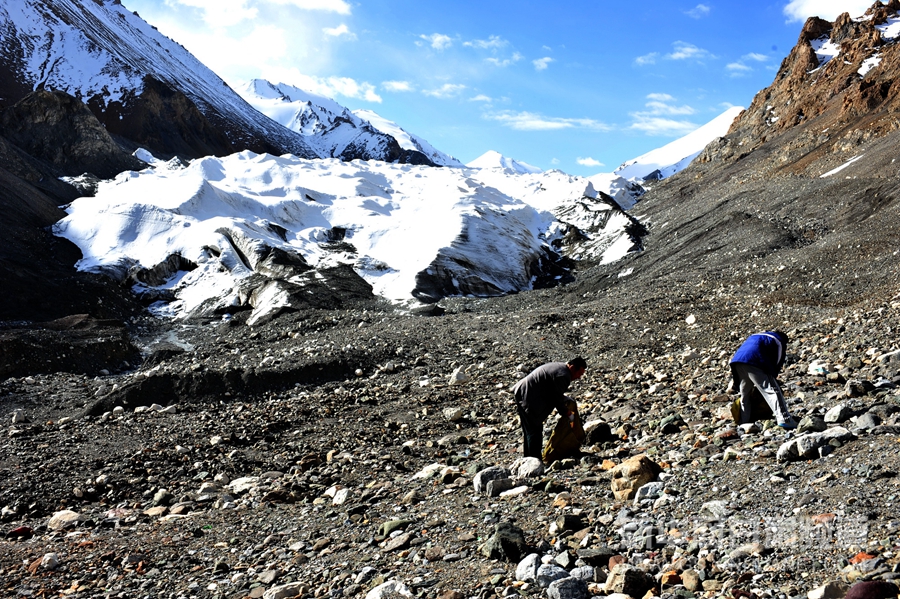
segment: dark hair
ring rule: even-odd
[[[577,369],[586,369],[587,365],[585,359],[581,357],[577,357],[568,361],[567,364]]]

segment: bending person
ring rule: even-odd
[[[796,429],[796,422],[788,410],[785,399],[777,378],[785,361],[788,336],[780,331],[767,331],[752,335],[739,347],[730,361],[730,365],[735,386],[739,386],[740,394],[740,409],[741,423],[751,422],[754,418],[752,410],[754,392],[758,393],[770,408],[779,426],[788,429]]]

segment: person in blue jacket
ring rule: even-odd
[[[787,407],[784,396],[777,379],[785,360],[788,341],[787,335],[779,331],[764,331],[750,336],[738,349],[730,361],[730,365],[735,386],[739,386],[741,398],[741,423],[753,422],[752,403],[751,399],[754,391],[758,392],[771,409],[778,426],[788,429],[795,429],[797,424]]]

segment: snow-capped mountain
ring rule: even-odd
[[[351,111],[329,98],[283,83],[276,84],[256,78],[238,89],[244,99],[262,113],[286,127],[303,135],[308,144],[315,149],[319,156],[346,159],[358,158],[417,164],[432,164],[440,166],[463,166],[456,159],[437,150],[426,141],[405,131],[396,124],[368,110]]]
[[[625,162],[613,171],[614,174],[628,180],[647,181],[659,180],[671,176],[687,167],[711,141],[726,134],[737,116],[743,111],[742,107],[735,106],[728,109],[717,117],[690,133],[668,144]]]
[[[498,152],[492,150],[486,152],[477,158],[466,164],[466,167],[480,169],[502,169],[521,174],[532,173],[541,173],[542,169],[520,161],[504,156]]]
[[[370,110],[356,110],[352,113],[365,121],[381,132],[391,136],[396,140],[402,149],[410,151],[416,151],[422,153],[435,165],[442,166],[463,167],[462,163],[454,157],[434,148],[428,141],[416,135],[408,133],[395,123]]]
[[[186,166],[158,162],[142,172],[130,171],[100,185],[95,197],[75,200],[55,232],[77,244],[84,255],[77,267],[140,283],[139,289],[169,302],[159,310],[177,316],[206,315],[252,308],[251,324],[292,305],[312,292],[312,285],[329,276],[321,274],[334,266],[348,265],[371,286],[374,293],[394,301],[431,303],[453,295],[489,296],[532,288],[540,278],[551,278],[562,269],[552,263],[557,253],[608,263],[641,246],[632,218],[593,189],[587,180],[558,172],[518,175],[498,169],[437,168],[370,161],[309,160],[243,152],[222,158],[208,157]],[[155,162],[142,152],[144,161]]]
[[[231,152],[245,148],[276,153],[289,152],[310,158],[317,155],[298,135],[259,113],[186,49],[164,35],[116,1],[40,0],[20,0],[0,4],[0,29],[4,45],[0,62],[0,97],[4,106],[14,103],[38,87],[64,91],[84,101],[111,133],[163,154],[181,154],[190,157]]]

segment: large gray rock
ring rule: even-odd
[[[509,478],[499,478],[488,482],[486,486],[486,494],[490,497],[497,497],[502,493],[515,487],[515,484],[513,480]]]
[[[852,415],[852,411],[846,404],[838,404],[827,411],[824,417],[824,421],[828,424],[841,423],[849,419]]]
[[[516,572],[516,580],[524,582],[532,582],[536,580],[537,572],[541,564],[540,555],[533,553],[528,555],[517,565]]]
[[[477,473],[473,479],[474,490],[479,493],[486,493],[488,482],[496,480],[510,477],[510,472],[507,468],[499,466],[492,466]]]
[[[513,477],[520,478],[529,478],[541,476],[545,470],[543,462],[539,458],[531,457],[523,457],[514,461],[510,468],[510,472]]]
[[[538,569],[536,575],[536,582],[539,588],[548,588],[553,582],[570,577],[569,573],[563,568],[555,564],[542,564]]]
[[[550,599],[587,599],[590,595],[587,583],[583,580],[572,577],[568,577],[553,582],[548,586],[547,594]]]
[[[496,525],[494,533],[480,549],[482,554],[489,559],[499,559],[505,561],[518,563],[527,552],[527,546],[524,533],[519,527],[509,522],[501,522]]]
[[[824,453],[820,449],[830,445],[832,441],[837,441],[843,444],[857,437],[844,427],[832,427],[820,433],[811,433],[794,438],[782,444],[779,448],[776,456],[779,461],[794,461],[815,459]]]

